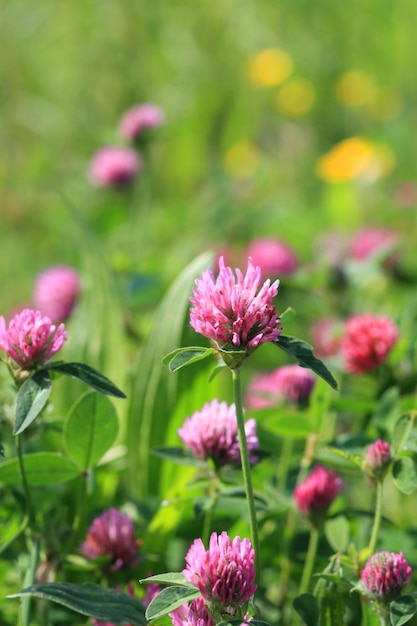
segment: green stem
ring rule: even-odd
[[[291,438],[284,438],[283,440],[280,457],[277,468],[276,475],[276,482],[278,490],[284,491],[286,486],[288,474],[292,458],[292,454],[294,445],[294,440]]]
[[[371,555],[374,553],[378,534],[380,525],[382,512],[383,490],[383,480],[378,480],[377,485],[375,513],[373,527],[371,536],[368,548]]]
[[[29,486],[24,466],[23,456],[22,443],[21,435],[16,435],[17,451],[18,461],[21,479],[26,501],[26,511],[29,523],[33,523],[35,518],[31,495]]]
[[[311,530],[307,554],[304,567],[301,581],[299,591],[299,595],[307,592],[310,582],[311,578],[316,557],[319,539],[319,530],[314,527]]]
[[[255,568],[259,574],[259,545],[258,530],[253,489],[251,477],[250,464],[246,435],[244,425],[244,420],[242,402],[240,374],[239,369],[232,369],[233,385],[236,414],[241,458],[243,478],[249,514],[249,520],[251,539],[255,554]]]

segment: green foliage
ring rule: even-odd
[[[77,379],[100,393],[116,397],[117,398],[126,398],[126,395],[113,383],[105,376],[87,364],[81,363],[50,363],[48,366],[48,371],[60,373]]]
[[[66,457],[59,453],[49,452],[37,452],[24,455],[24,463],[27,474],[27,479],[30,486],[41,486],[52,485],[72,480],[80,475],[80,469],[70,458]],[[21,477],[18,459],[14,458],[0,463],[0,482],[6,485],[19,485],[21,482]]]
[[[13,433],[15,436],[26,430],[43,409],[49,397],[52,386],[52,382],[48,370],[39,370],[24,382],[17,395],[16,404],[16,415]]]
[[[185,585],[177,586],[173,585],[162,590],[152,601],[146,609],[146,619],[150,621],[157,619],[171,612],[186,602],[193,600],[201,595],[198,589],[190,585],[186,586]]]
[[[169,366],[169,371],[174,372],[185,366],[206,358],[208,356],[215,354],[215,350],[211,348],[191,347],[180,348],[167,355],[162,359],[162,363]]]
[[[308,593],[304,593],[294,599],[293,604],[295,610],[302,619],[306,626],[319,626],[319,607],[317,599],[313,595]]]
[[[406,623],[416,614],[417,610],[417,603],[414,597],[410,595],[404,595],[392,602],[390,606],[390,614],[391,622],[392,626],[401,626]]]
[[[306,342],[297,338],[281,334],[276,341],[273,342],[276,346],[280,348],[290,356],[298,361],[299,365],[313,371],[327,382],[333,389],[337,389],[337,383],[333,376],[326,366],[321,360],[314,356],[312,346]]]

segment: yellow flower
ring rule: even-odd
[[[258,53],[249,59],[246,70],[249,81],[254,85],[258,87],[265,88],[271,87],[282,83],[291,73],[293,69],[293,62],[290,56],[285,52],[279,49],[269,48]]]
[[[275,103],[277,108],[281,113],[290,117],[298,117],[307,113],[312,107],[315,101],[315,89],[313,84],[306,79],[299,77],[294,77],[284,85],[280,89],[276,97]]]
[[[242,141],[230,147],[224,158],[224,166],[226,171],[234,178],[244,178],[254,174],[259,164],[259,156],[257,148],[250,141]]]
[[[360,107],[369,104],[373,99],[377,91],[371,76],[366,73],[359,70],[350,70],[342,75],[335,86],[335,91],[337,99],[344,105],[347,107]]]
[[[372,118],[383,121],[392,119],[398,116],[402,107],[402,101],[401,94],[389,87],[382,87],[377,89],[374,97],[367,107],[368,111]]]

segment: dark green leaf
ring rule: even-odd
[[[181,572],[170,572],[157,575],[153,575],[139,581],[142,583],[157,583],[171,585],[177,585],[192,588],[193,591],[195,591],[195,587],[190,584],[185,578]]]
[[[196,458],[192,456],[179,447],[170,447],[160,447],[152,449],[152,454],[157,456],[171,461],[177,463],[194,467],[207,467],[207,462]]]
[[[52,384],[51,379],[47,370],[42,369],[37,371],[29,378],[25,381],[18,391],[16,403],[16,415],[13,434],[17,435],[21,433],[30,425],[43,409],[47,401],[50,394]]]
[[[200,596],[200,591],[194,587],[176,586],[172,586],[164,589],[152,600],[146,610],[146,619],[150,621],[151,620],[156,619],[174,610],[186,602],[190,601]]]
[[[67,452],[82,469],[86,470],[94,466],[114,443],[118,432],[118,420],[115,408],[109,398],[95,392],[87,392],[76,405],[66,421],[64,432],[64,440]]]
[[[409,457],[401,457],[396,460],[393,466],[393,471],[392,473],[394,482],[401,492],[408,495],[412,493],[417,488],[417,469],[413,460]]]
[[[119,398],[126,398],[126,396],[115,384],[102,374],[87,364],[73,362],[71,363],[52,363],[48,364],[48,370],[57,372],[77,379],[99,392],[103,394],[113,396]]]
[[[392,454],[395,456],[401,452],[412,430],[417,411],[411,411],[403,415],[398,419],[394,426],[392,437]]]
[[[195,347],[189,347],[179,348],[166,355],[162,360],[162,364],[168,365],[170,371],[174,372],[181,368],[214,354],[215,352],[213,348]]]
[[[390,606],[390,612],[391,622],[392,626],[401,626],[406,623],[416,614],[417,610],[417,602],[412,596],[408,595],[404,595],[397,599],[392,602]]]
[[[128,624],[135,626],[145,625],[144,607],[140,601],[123,592],[90,583],[79,584],[61,583],[50,583],[31,586],[7,597],[12,598],[30,596],[55,602],[84,615],[112,623],[117,625]]]
[[[337,389],[337,383],[332,374],[321,360],[314,356],[312,346],[306,342],[297,338],[281,334],[273,343],[293,358],[297,360],[300,366],[311,370],[326,381],[333,389]]]
[[[29,485],[34,486],[50,485],[69,481],[80,475],[80,469],[68,458],[57,453],[47,452],[39,452],[37,453],[28,454],[23,457],[24,465]],[[17,457],[0,464],[0,482],[9,485],[16,485],[21,483],[21,477]]]
[[[319,622],[319,607],[317,599],[313,595],[308,593],[304,593],[294,599],[293,604],[295,610],[300,616],[304,622],[308,626],[318,626]]]

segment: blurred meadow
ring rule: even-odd
[[[95,488],[89,492],[88,509],[78,531],[80,541],[94,515],[109,506],[119,506],[131,514],[142,534],[144,562],[134,580],[164,569],[181,570],[185,551],[200,531],[199,484],[188,485],[196,468],[177,466],[149,452],[155,447],[180,445],[177,433],[185,418],[214,397],[233,402],[230,380],[221,373],[208,385],[209,368],[206,361],[171,375],[160,358],[181,345],[202,345],[187,318],[195,278],[222,253],[230,266],[246,268],[248,246],[258,238],[280,239],[297,257],[297,271],[281,278],[277,307],[279,314],[290,306],[295,312],[284,332],[314,344],[313,322],[328,316],[343,321],[352,314],[369,312],[393,317],[401,331],[394,353],[400,380],[346,377],[337,358],[327,361],[339,382],[338,394],[319,381],[309,408],[286,409],[279,425],[266,421],[258,430],[262,449],[272,456],[279,450],[281,460],[260,467],[254,474],[255,488],[276,504],[262,516],[264,570],[262,605],[271,624],[292,624],[278,600],[272,572],[283,564],[267,543],[280,541],[297,462],[304,455],[306,438],[316,429],[322,442],[344,435],[386,436],[396,417],[414,408],[417,299],[417,168],[413,132],[417,119],[417,86],[414,24],[417,20],[417,4],[412,0],[324,0],[320,3],[218,0],[209,3],[153,0],[1,0],[0,5],[0,115],[0,175],[2,226],[0,265],[2,279],[1,314],[7,318],[32,302],[35,278],[49,266],[74,266],[81,277],[80,297],[66,327],[69,336],[61,355],[66,360],[85,362],[102,372],[127,394],[127,400],[115,400],[119,423],[119,436],[95,474]],[[105,146],[134,146],[144,163],[131,185],[96,185],[89,174],[92,156]],[[29,450],[61,450],[62,422],[85,387],[67,378],[56,383],[45,427],[27,441]],[[410,548],[409,561],[417,566],[415,506],[391,486],[385,515],[390,522],[380,531],[392,550]],[[346,261],[346,250],[353,235],[365,227],[395,232],[397,238],[395,271],[377,260],[365,266]],[[121,135],[119,123],[126,110],[140,103],[153,103],[163,110],[165,121],[134,145]],[[254,354],[242,376],[246,385],[255,371],[273,369],[290,361],[273,346],[265,346]],[[61,498],[63,510],[54,514],[57,529],[77,498],[61,485],[49,497],[38,486],[39,508],[46,514],[53,510],[54,496]],[[224,526],[243,537],[248,532],[242,506],[237,513],[226,499],[213,525],[220,532]],[[369,500],[356,473],[339,460],[351,487],[339,508],[369,508]],[[0,581],[10,594],[23,587],[24,560],[13,573],[0,556]],[[350,514],[351,536],[363,547],[371,520]],[[7,409],[0,423],[0,438],[8,459],[15,453]],[[0,609],[0,626],[14,624],[16,606]],[[88,623],[58,615],[28,624]],[[67,578],[80,583],[86,572],[73,559]],[[3,403],[10,409],[10,383],[2,372]],[[10,536],[17,523],[4,511],[0,516]],[[13,511],[12,496],[2,487],[6,510]],[[305,549],[307,535],[300,530],[300,546]],[[301,570],[302,558],[296,553],[296,573]],[[324,546],[322,566],[332,550]],[[288,582],[293,598],[296,584]]]

